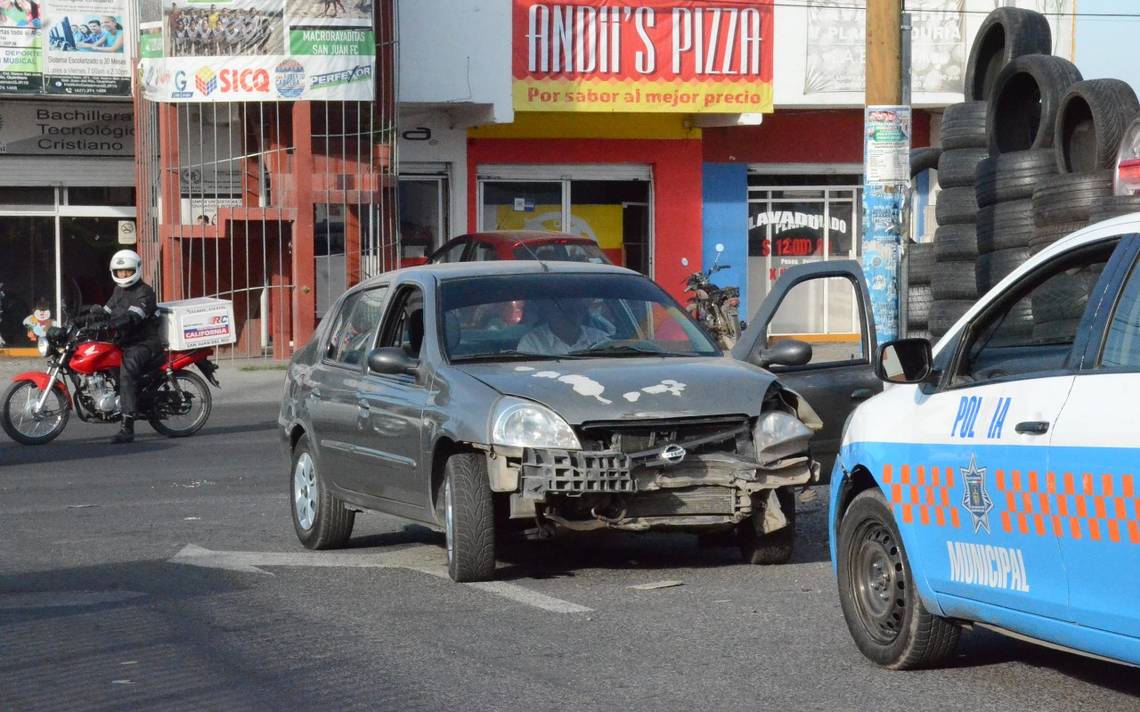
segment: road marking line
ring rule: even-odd
[[[167,561],[171,563],[274,576],[260,567],[265,566],[299,567],[398,568],[414,571],[439,578],[449,579],[446,565],[438,563],[443,551],[438,547],[427,545],[415,545],[380,554],[356,554],[341,552],[316,553],[298,552],[284,553],[270,552],[216,551],[188,544]],[[589,613],[594,609],[540,593],[512,583],[491,581],[464,585],[542,610],[558,613]]]

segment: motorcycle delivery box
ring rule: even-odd
[[[162,333],[171,351],[189,351],[194,349],[235,343],[237,339],[232,301],[205,297],[158,303],[158,310],[162,323]]]

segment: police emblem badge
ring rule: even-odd
[[[978,468],[976,464],[976,455],[972,455],[968,468],[959,468],[965,482],[962,505],[971,515],[975,534],[984,529],[988,535],[990,531],[988,517],[989,513],[993,508],[993,503],[986,489],[985,480],[987,468]]]

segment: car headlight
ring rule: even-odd
[[[47,357],[49,349],[49,345],[47,337],[38,339],[37,344],[37,348],[41,356]]]
[[[493,445],[509,447],[553,448],[571,450],[580,450],[581,446],[577,437],[565,420],[546,407],[529,401],[509,397],[501,399],[497,404],[492,419],[491,439]]]

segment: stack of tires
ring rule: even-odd
[[[930,280],[930,293],[934,301],[929,307],[928,330],[935,339],[945,333],[976,299],[978,295],[975,273],[977,257],[977,222],[979,209],[975,193],[975,174],[977,166],[988,154],[988,137],[986,131],[986,103],[981,101],[971,101],[948,106],[942,120],[942,151],[938,164],[938,178],[941,189],[936,206],[937,228],[934,236],[933,257],[935,263]]]
[[[928,242],[913,244],[908,247],[906,333],[909,338],[932,338],[929,323],[932,301],[931,281],[935,263],[934,244]]]
[[[1033,206],[1036,231],[1029,248],[1035,253],[1062,237],[1090,223],[1140,210],[1140,196],[1114,196],[1112,170],[1122,137],[1129,124],[1140,112],[1140,106],[1135,93],[1127,83],[1113,79],[1093,79],[1074,83],[1060,102],[1055,122],[1053,146],[1058,175],[1040,183],[1033,192]]]

